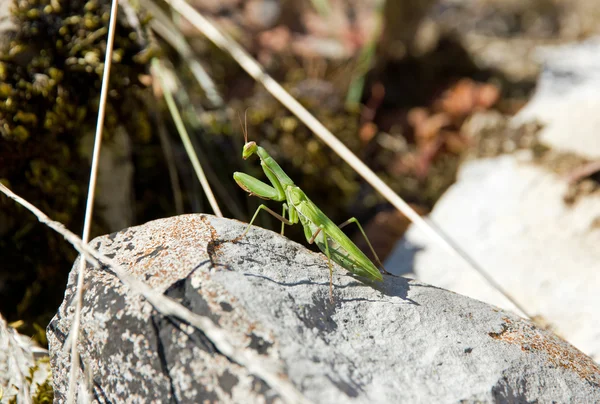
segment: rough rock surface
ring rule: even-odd
[[[469,162],[462,167],[458,180],[440,200],[431,215],[432,220],[460,245],[506,290],[531,313],[553,327],[554,331],[597,360],[600,359],[600,293],[600,279],[597,274],[600,269],[600,228],[595,225],[600,213],[600,195],[582,197],[573,205],[567,205],[563,199],[568,186],[565,180],[543,168],[525,161],[522,154]],[[388,261],[387,268],[486,302],[506,308],[514,307],[500,294],[493,289],[474,271],[435,245],[415,227],[409,230]]]
[[[202,215],[186,215],[152,222],[93,240],[90,244],[128,268],[131,273],[196,312],[211,317],[240,344],[282,364],[291,381],[310,400],[317,402],[467,402],[600,401],[600,369],[587,357],[557,337],[509,313],[470,298],[407,279],[386,276],[383,283],[369,286],[337,267],[334,276],[334,304],[329,303],[327,259],[272,232],[254,227],[245,239],[232,242],[245,229],[243,223]],[[205,335],[176,320],[160,316],[148,303],[122,286],[108,268],[88,272],[82,323],[81,353],[86,375],[91,373],[94,399],[100,402],[201,402],[205,400],[225,402],[280,402],[272,388],[215,350]],[[48,328],[56,400],[64,400],[68,382],[69,358],[62,348],[72,323],[75,275],[72,271],[63,304]]]

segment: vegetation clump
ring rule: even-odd
[[[4,32],[0,57],[0,180],[50,215],[75,231],[80,232],[89,163],[79,150],[81,138],[95,127],[103,67],[111,2],[103,0],[19,0],[12,3],[14,32]],[[76,253],[61,240],[11,201],[0,197],[0,255],[3,259],[0,283],[3,287],[0,309],[11,320],[23,319],[27,325],[21,332],[32,333],[34,323],[45,325],[61,300],[65,277]],[[135,20],[121,8],[118,17],[111,72],[109,100],[105,123],[107,137],[117,125],[123,125],[141,141],[148,140],[151,134],[141,99],[146,87],[139,80],[147,72],[147,62],[154,52],[147,44],[145,30],[147,19]],[[28,318],[27,313],[45,313],[35,318]]]

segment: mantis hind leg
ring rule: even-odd
[[[287,205],[288,204],[284,203],[281,217],[284,218],[285,218],[286,212],[288,209]],[[281,224],[281,231],[280,233],[283,237],[284,233],[284,227],[286,223],[282,219]],[[292,222],[288,220],[288,226]]]
[[[328,259],[328,263],[330,274],[329,294],[330,300],[332,304],[334,303],[333,294],[333,288],[332,284],[333,284],[332,278],[333,274],[333,267],[331,262],[331,258],[330,254],[329,245],[326,233],[323,238],[325,246],[325,252]],[[311,245],[322,230],[323,232],[323,227],[319,227],[308,241]]]
[[[338,226],[340,229],[346,226],[351,223],[356,223],[368,246],[371,252],[375,258],[377,262],[383,270],[385,274],[392,275],[394,275],[386,270],[383,264],[376,253],[367,236],[362,227],[358,221],[355,217],[352,217],[344,222]]]
[[[265,210],[276,218],[282,222],[282,235],[283,233],[283,225],[285,224],[289,225],[293,224],[289,220],[275,212],[263,204],[261,204],[256,211],[247,227],[242,236],[243,237],[247,234],[258,214],[261,210]],[[284,209],[284,213],[285,215],[285,211]]]

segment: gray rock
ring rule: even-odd
[[[588,357],[557,337],[510,313],[469,298],[416,281],[386,276],[383,284],[365,284],[337,266],[333,277],[335,304],[329,303],[327,258],[270,231],[254,227],[244,239],[233,241],[244,231],[244,223],[202,215],[186,215],[152,222],[93,240],[91,245],[129,269],[132,274],[201,315],[209,316],[232,336],[236,343],[282,365],[293,384],[310,400],[317,402],[477,402],[565,402],[600,401],[600,370]],[[81,353],[86,375],[90,373],[94,399],[100,402],[202,402],[206,400],[224,402],[281,402],[272,388],[217,351],[207,336],[175,319],[162,317],[144,300],[126,289],[108,268],[87,272],[82,324]],[[56,400],[63,401],[67,390],[69,361],[63,347],[73,317],[75,271],[71,273],[64,301],[48,328]]]
[[[528,162],[526,153],[468,162],[461,169],[457,181],[438,202],[430,218],[460,245],[506,290],[524,307],[554,329],[560,335],[597,361],[600,357],[600,279],[598,275],[600,268],[600,228],[597,224],[600,213],[600,197],[598,193],[582,197],[573,205],[566,204],[563,199],[568,187],[567,181],[544,168]],[[504,308],[513,309],[512,304],[483,280],[477,273],[459,261],[454,259],[415,228],[411,227],[388,261],[387,267],[407,275]]]

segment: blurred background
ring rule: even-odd
[[[248,50],[269,73],[420,214],[431,212],[467,162],[527,152],[528,162],[569,180],[556,193],[564,209],[577,203],[582,194],[597,196],[598,180],[594,139],[581,153],[568,148],[580,140],[560,138],[566,150],[558,152],[543,134],[550,121],[534,111],[522,116],[543,75],[562,80],[562,93],[550,84],[553,100],[560,100],[565,91],[586,82],[586,76],[598,71],[597,48],[588,44],[600,30],[600,3],[594,0],[194,0],[190,4]],[[248,136],[266,149],[306,193],[337,224],[355,215],[362,222],[381,260],[388,259],[410,224],[231,58],[162,1],[123,2],[120,6],[92,237],[163,217],[192,212],[212,213],[163,99],[164,87],[149,62],[158,57],[166,68],[162,79],[172,93],[224,216],[247,222],[262,201],[247,195],[232,180],[234,170],[264,178],[257,160],[242,161],[243,134],[239,117],[247,116]],[[110,2],[102,0],[24,0],[2,2],[0,13],[0,181],[76,233],[81,233],[102,71]],[[0,313],[21,332],[45,344],[45,328],[61,302],[68,275],[76,255],[73,248],[12,201],[0,195]],[[556,56],[560,67],[552,67],[539,49],[585,44],[591,51]],[[419,277],[414,257],[399,254],[389,269]],[[459,198],[459,205],[493,206],[474,192]],[[255,224],[277,230],[280,224],[267,215],[261,215]],[[446,214],[455,219],[447,232],[469,226],[449,209]],[[596,115],[592,107],[589,114],[566,126],[568,132]],[[286,235],[304,244],[301,228],[288,228]],[[353,239],[364,249],[362,238],[348,228]],[[524,285],[515,295],[528,296],[532,292]],[[517,284],[523,284],[519,270],[510,279]],[[474,241],[465,239],[467,251]]]

